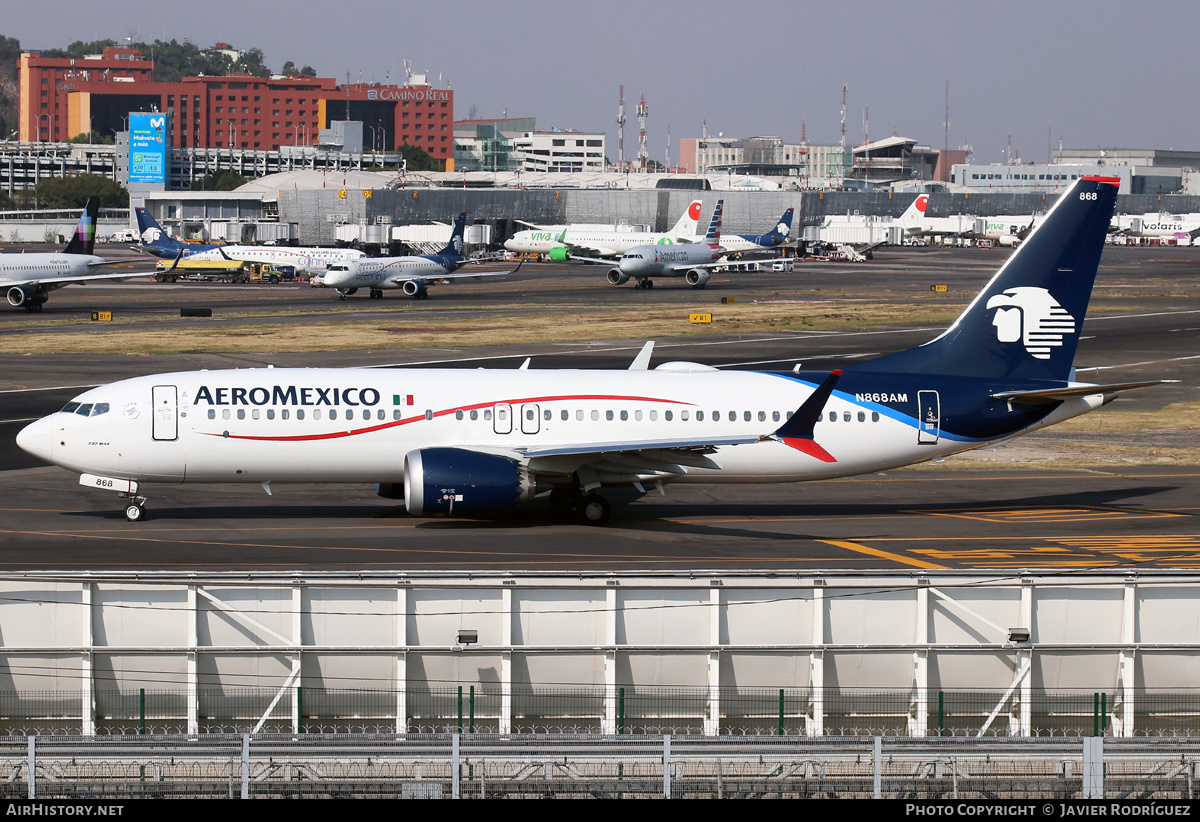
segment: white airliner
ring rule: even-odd
[[[1129,236],[1152,238],[1172,238],[1191,241],[1200,236],[1200,219],[1195,215],[1178,215],[1166,213],[1149,213],[1142,215],[1122,215],[1113,220],[1115,232]]]
[[[702,200],[694,200],[672,229],[666,233],[647,232],[610,231],[590,229],[574,230],[569,227],[557,232],[542,229],[519,231],[504,244],[507,251],[519,253],[537,253],[555,261],[566,261],[571,254],[599,257],[617,257],[632,247],[649,244],[669,245],[693,241],[697,232],[697,226],[703,204]]]
[[[399,289],[407,296],[418,299],[426,299],[428,286],[433,283],[458,279],[474,279],[515,273],[521,265],[511,270],[455,272],[470,262],[463,255],[466,212],[461,212],[456,221],[448,245],[435,255],[369,258],[332,263],[324,276],[324,285],[337,290],[342,301],[362,288],[368,288],[371,300],[382,298],[384,290]]]
[[[297,274],[324,272],[331,264],[360,259],[367,256],[363,251],[351,248],[226,245],[202,245],[186,244],[168,236],[144,207],[137,207],[135,212],[139,228],[139,244],[136,249],[161,257],[171,259],[182,253],[182,258],[191,261],[222,261],[233,260],[246,262],[271,264],[277,268],[290,266]]]
[[[117,280],[154,274],[150,271],[106,274],[95,273],[96,268],[115,264],[93,254],[98,200],[94,197],[89,199],[71,240],[61,252],[47,253],[0,253],[0,288],[4,288],[9,305],[38,313],[48,298],[48,292],[73,284],[85,284],[91,281]]]
[[[720,231],[723,200],[717,200],[708,230],[702,242],[670,246],[646,245],[633,247],[623,254],[615,267],[608,271],[607,278],[612,285],[621,285],[634,278],[638,289],[654,288],[653,277],[683,277],[688,284],[700,289],[704,288],[710,278],[711,269],[729,264],[721,260],[730,252],[721,242]],[[606,260],[572,255],[571,259],[602,263]]]
[[[269,492],[274,482],[376,483],[379,495],[401,499],[413,515],[491,516],[548,492],[552,503],[590,523],[605,522],[611,511],[601,489],[625,486],[644,491],[674,483],[771,483],[834,478],[887,470],[995,443],[1092,411],[1119,392],[1154,382],[1097,385],[1075,382],[1072,365],[1119,183],[1119,178],[1090,177],[1077,180],[952,325],[936,339],[918,347],[833,371],[723,371],[693,363],[667,363],[648,371],[649,344],[630,370],[249,369],[171,373],[135,378],[88,390],[55,413],[23,428],[16,443],[31,454],[80,474],[82,485],[121,493],[130,521],[144,517],[143,484],[256,483]]]

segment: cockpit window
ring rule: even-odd
[[[347,265],[341,264],[337,264],[331,265],[328,268],[329,271],[348,271],[349,269]]]
[[[107,403],[96,403],[93,407],[90,416],[93,417],[107,413],[110,409],[110,405]]]
[[[61,410],[62,413],[74,413],[79,407],[81,403],[75,402],[68,402]]]
[[[93,405],[89,403],[79,405],[75,412],[77,414],[85,417],[89,416],[92,410]]]

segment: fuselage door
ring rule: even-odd
[[[939,441],[940,427],[940,405],[938,392],[931,390],[918,391],[919,414],[918,423],[918,444],[935,444]]]
[[[538,404],[526,404],[521,406],[521,431],[525,434],[537,434],[540,429],[540,410]]]
[[[152,403],[153,407],[152,424],[152,439],[158,441],[176,441],[178,437],[177,402],[177,386],[152,386]]]
[[[495,434],[509,434],[512,430],[511,406],[507,404],[498,404],[493,407],[493,421]]]

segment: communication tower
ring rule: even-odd
[[[618,169],[624,171],[623,138],[624,125],[627,121],[624,103],[623,84],[619,86],[619,104],[618,115],[616,119],[618,126],[618,148],[619,152]]]
[[[648,113],[648,109],[643,92],[637,110],[637,115],[639,123],[639,141],[638,160],[640,171],[644,173],[646,171],[648,160],[648,154],[646,142],[646,137],[645,120]]]

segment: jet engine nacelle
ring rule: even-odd
[[[629,275],[617,268],[608,270],[607,277],[608,282],[613,285],[621,285],[625,283],[630,279]]]
[[[427,284],[421,280],[408,280],[403,283],[401,289],[406,296],[420,298],[425,296],[427,291]]]
[[[7,300],[11,306],[18,307],[30,307],[39,305],[46,302],[48,298],[47,293],[33,286],[14,286],[7,291]]]
[[[703,287],[709,280],[711,275],[707,269],[691,269],[685,275],[685,281],[690,285],[697,287]]]
[[[405,456],[404,477],[404,494],[406,510],[413,515],[460,515],[489,514],[504,511],[533,498],[536,489],[527,471],[516,461],[506,457],[457,448],[433,447],[410,452]]]
[[[549,252],[549,258],[551,261],[562,262],[568,261],[570,252],[566,247],[554,247]]]
[[[998,244],[1003,247],[1014,247],[1020,244],[1022,237],[1018,235],[1009,234],[1007,235],[1000,235],[998,239]]]

